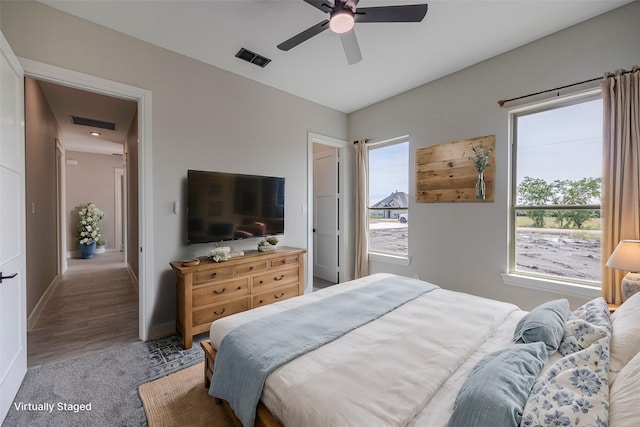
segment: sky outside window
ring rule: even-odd
[[[594,100],[551,110],[518,117],[518,126],[517,143],[518,147],[517,184],[521,183],[524,177],[540,178],[550,183],[556,180],[578,180],[582,178],[600,177],[602,173],[602,99]]]
[[[409,177],[409,141],[406,142],[369,150],[369,206],[373,205],[396,191],[400,191],[409,194],[409,185],[408,181]]]

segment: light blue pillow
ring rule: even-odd
[[[455,401],[453,413],[448,423],[447,427],[492,426],[508,427],[512,426],[517,427],[520,423],[524,407],[535,380],[547,360],[547,352],[545,346],[542,342],[519,345],[491,353],[476,364],[462,386]]]
[[[549,355],[555,353],[558,349],[564,335],[564,330],[565,324],[570,314],[570,308],[567,299],[558,299],[543,304],[535,308],[521,319],[515,328],[513,341],[517,343],[524,343],[543,342],[546,346]]]

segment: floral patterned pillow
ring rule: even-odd
[[[582,350],[589,347],[594,342],[611,334],[611,322],[608,307],[604,298],[600,297],[586,303],[571,313],[564,327],[564,335],[559,350],[565,356]]]
[[[597,427],[606,427],[608,423],[609,407],[609,392],[608,375],[610,351],[610,334],[592,343],[589,347],[560,359],[545,373],[536,380],[523,412],[521,427],[571,426],[580,427],[592,426]]]

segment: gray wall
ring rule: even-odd
[[[101,230],[106,243],[106,249],[115,249],[115,243],[115,168],[123,168],[123,158],[118,156],[71,151],[67,150],[65,154],[67,161],[76,161],[77,165],[66,165],[66,184],[67,238],[67,251],[78,251],[76,236],[78,217],[78,206],[85,203],[94,203],[105,215],[100,223]]]
[[[27,314],[31,313],[42,296],[57,275],[57,259],[52,255],[57,253],[57,219],[56,182],[56,140],[59,136],[58,125],[37,81],[26,77],[25,82],[25,115],[26,183],[25,187],[26,197],[26,211],[27,263]]]
[[[307,248],[307,214],[302,214],[302,206],[307,203],[307,135],[309,131],[341,139],[347,136],[347,115],[313,103],[219,69],[154,46],[61,12],[36,2],[23,1],[2,3],[1,29],[16,55],[152,91],[153,139],[153,204],[148,211],[153,216],[154,242],[153,277],[148,277],[153,325],[167,324],[175,319],[175,280],[168,262],[208,253],[209,245],[186,246],[185,187],[187,169],[194,169],[282,176],[286,177],[285,235],[281,242],[291,246]],[[174,214],[172,208],[173,201],[178,201],[182,208],[179,214]],[[254,247],[256,242],[246,242],[245,246]]]
[[[388,264],[372,263],[371,271],[390,271],[408,275],[418,274],[421,278],[451,289],[514,302],[526,309],[559,295],[504,285],[500,274],[507,271],[509,150],[508,119],[507,109],[499,108],[496,101],[602,76],[605,71],[631,67],[640,62],[640,1],[631,4],[405,93],[353,113],[349,117],[349,139],[368,138],[382,140],[408,134],[411,140],[410,157],[410,190],[415,193],[415,153],[417,148],[478,136],[496,134],[496,178],[494,203],[465,203],[417,204],[413,194],[410,202],[411,218],[408,251],[413,258],[409,268]],[[572,306],[582,302],[579,298],[572,298]],[[577,152],[576,157],[566,161],[581,161]]]

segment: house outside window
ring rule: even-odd
[[[509,273],[547,279],[554,283],[570,283],[600,288],[601,275],[601,228],[600,215],[602,160],[602,101],[599,91],[593,91],[587,94],[527,107],[511,112],[512,126],[512,189],[510,220],[510,250]]]
[[[369,172],[369,254],[408,258],[409,200],[409,141],[407,137],[403,137],[388,141],[368,144]]]

